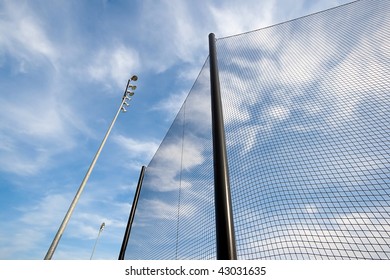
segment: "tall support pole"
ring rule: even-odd
[[[101,233],[103,230],[105,226],[105,223],[103,222],[100,227],[99,230],[98,235],[95,242],[90,258],[90,260],[92,260],[96,247],[97,244]]]
[[[132,205],[128,221],[123,240],[118,260],[124,260],[125,253],[128,243],[134,218],[137,206],[140,193],[144,176],[144,174],[146,167],[142,166],[137,186]]]
[[[233,219],[229,178],[224,126],[219,77],[216,47],[216,43],[215,34],[209,34],[210,70],[211,94],[212,127],[213,143],[214,177],[215,207],[217,254],[217,260],[233,260],[237,259]]]
[[[115,123],[121,111],[125,112],[124,105],[129,98],[127,94],[135,94],[132,92],[127,91],[134,86],[129,85],[131,81],[137,81],[138,77],[134,75],[131,79],[128,80],[126,88],[124,92],[120,106],[111,123],[98,149],[86,173],[84,178],[81,183],[78,190],[75,195],[61,224],[47,252],[45,256],[44,260],[51,260],[54,253],[69,221],[77,204],[84,189],[87,183],[97,161]]]

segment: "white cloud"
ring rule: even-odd
[[[297,120],[294,125],[286,128],[304,132],[342,128],[355,120],[357,110],[365,98],[379,98],[382,93],[381,88],[389,70],[388,63],[378,57],[389,57],[384,52],[386,41],[382,38],[389,19],[384,19],[375,32],[368,34],[360,34],[361,38],[356,38],[356,42],[345,42],[347,29],[329,27],[325,17],[317,17],[314,25],[305,24],[305,28],[300,28],[300,24],[309,18],[247,34],[217,41],[220,49],[220,76],[223,98],[225,124],[237,132],[230,130],[232,140],[237,134],[245,135],[248,140],[243,146],[245,153],[273,133],[273,129],[278,122],[294,117],[293,112],[305,113],[306,122],[299,124]],[[366,47],[375,42],[376,48]],[[336,26],[340,20],[331,23]],[[341,47],[348,48],[340,52]],[[256,136],[261,132],[261,139]]]
[[[290,111],[287,107],[283,106],[273,106],[268,109],[267,110],[266,115],[272,119],[279,121],[286,119],[289,117]]]
[[[40,250],[40,244],[44,237],[44,233],[42,233],[42,229],[33,228],[29,227],[25,227],[21,229],[13,229],[13,225],[9,226],[9,224],[7,229],[0,229],[0,242],[2,245],[0,249],[0,260],[11,259],[23,259],[23,260],[36,258],[36,252]],[[42,259],[44,256],[42,253]]]
[[[19,71],[23,73],[26,72],[26,63],[34,63],[35,60],[48,59],[55,66],[58,57],[58,53],[55,46],[51,41],[44,29],[43,23],[39,22],[39,20],[26,5],[22,5],[7,0],[4,6],[5,10],[1,19],[0,20],[0,32],[2,35],[0,39],[0,48],[17,59],[19,63]]]
[[[148,141],[138,140],[131,138],[126,137],[122,135],[113,135],[113,141],[120,145],[123,148],[129,153],[129,157],[134,158],[140,158],[144,157],[151,158],[154,154],[158,148],[159,144],[155,141]]]
[[[39,151],[33,156],[24,154],[23,152],[15,151],[14,152],[2,154],[2,157],[0,161],[1,169],[3,171],[12,173],[23,176],[28,175],[32,175],[36,174],[41,171],[48,166],[49,160],[49,156],[47,152],[43,151]]]
[[[175,190],[180,186],[183,188],[190,188],[192,184],[190,182],[179,178],[182,171],[190,171],[195,167],[201,165],[205,160],[205,141],[210,141],[211,116],[209,91],[205,91],[209,86],[208,80],[201,76],[196,82],[190,94],[181,108],[169,132],[157,151],[153,159],[154,163],[158,164],[157,169],[153,163],[148,168],[148,173],[151,180],[151,185],[155,186],[155,190],[164,192]],[[201,75],[208,75],[208,72],[202,72]],[[164,165],[164,169],[159,168]]]
[[[24,103],[8,104],[2,104],[2,118],[8,120],[1,126],[6,127],[16,133],[36,138],[56,138],[64,136],[64,123],[58,110],[56,110],[57,106],[56,101],[52,99],[43,97],[41,100],[33,102],[34,104],[29,103],[28,106]]]
[[[293,19],[299,16],[305,15],[339,5],[351,1],[347,0],[319,1],[309,3],[303,0],[282,0],[284,1],[268,0],[261,1],[253,0],[248,0],[244,2],[238,2],[233,0],[227,1],[215,1],[208,5],[208,10],[212,17],[214,22],[212,26],[215,28],[214,32],[218,38],[234,35],[266,27],[274,24]],[[250,45],[252,42],[246,42]]]
[[[341,215],[333,219],[326,220],[326,223],[321,224],[321,219],[293,221],[264,230],[261,229],[248,231],[245,236],[245,242],[241,244],[241,240],[238,241],[241,252],[251,252],[251,255],[242,255],[242,258],[247,258],[288,259],[358,259],[388,259],[387,253],[389,248],[385,237],[379,233],[389,231],[389,227],[386,223],[387,215],[382,216],[378,214],[368,213],[355,213]],[[309,205],[309,215],[315,215],[318,213],[314,205]],[[260,218],[259,214],[253,213],[251,215]],[[278,220],[275,216],[274,221],[284,221],[284,219]],[[273,229],[278,228],[277,232]]]
[[[194,64],[200,64],[207,55],[208,51],[207,37],[209,33],[214,32],[217,38],[233,35],[264,27],[281,21],[290,19],[300,15],[310,7],[310,11],[315,11],[347,1],[337,1],[333,3],[323,3],[316,5],[307,5],[306,1],[284,1],[282,10],[279,6],[280,2],[274,0],[264,1],[249,0],[244,3],[233,1],[213,1],[209,3],[177,1],[157,1],[143,1],[140,20],[141,29],[137,35],[145,44],[147,52],[141,51],[142,60],[147,67],[162,73],[178,62],[184,62]]]
[[[66,207],[69,202],[67,199],[70,197],[66,194],[50,194],[44,196],[33,205],[23,205],[23,207],[18,207],[16,211],[20,212],[20,216],[13,221],[11,221],[12,217],[7,217],[6,220],[8,226],[0,228],[0,236],[8,236],[7,240],[0,240],[2,247],[0,251],[0,259],[24,259],[36,258],[36,253],[40,251],[49,248],[50,243],[44,244],[47,238],[46,234],[49,232],[53,232],[59,224],[65,212]],[[42,251],[42,259],[44,256],[44,252]]]
[[[90,240],[96,239],[98,232],[102,222],[104,222],[106,226],[106,230],[108,228],[115,227],[117,223],[102,213],[97,214],[98,211],[96,207],[91,207],[91,205],[88,205],[90,211],[83,211],[77,215],[75,215],[70,223],[66,233],[68,238],[80,238]],[[95,209],[95,211],[91,211],[91,209]],[[123,226],[125,224],[120,224]]]
[[[52,155],[57,153],[56,149],[61,148],[62,152],[71,146],[71,141],[67,142],[68,137],[64,136],[61,130],[61,126],[56,119],[56,113],[52,112],[44,113],[43,117],[39,119],[39,113],[35,114],[32,112],[25,111],[18,109],[9,114],[12,110],[12,106],[8,106],[5,110],[1,110],[4,115],[12,116],[12,121],[8,116],[2,119],[8,119],[7,123],[7,127],[1,127],[2,131],[6,132],[6,136],[2,136],[5,142],[0,148],[1,157],[0,162],[0,169],[21,175],[26,174],[34,174],[46,167]],[[30,142],[35,139],[37,143]],[[57,127],[54,125],[58,123]]]
[[[87,72],[92,79],[100,82],[107,85],[113,82],[119,87],[123,87],[123,81],[126,81],[139,67],[139,56],[138,52],[134,49],[121,44],[117,46],[107,47],[103,47],[92,56],[92,60],[91,64],[87,68]]]
[[[184,91],[182,91],[178,93],[174,93],[168,96],[167,98],[163,99],[153,106],[152,110],[161,110],[168,113],[170,119],[173,119],[182,106],[188,94],[188,92]]]
[[[330,126],[336,128],[344,125],[349,121],[353,120],[356,116],[356,110],[363,99],[367,97],[373,97],[382,95],[383,81],[387,80],[387,74],[390,70],[389,65],[383,60],[390,59],[389,55],[381,50],[383,46],[377,45],[375,49],[371,48],[362,50],[360,46],[364,46],[375,39],[381,31],[379,27],[376,33],[368,35],[373,36],[360,41],[358,46],[351,50],[344,60],[333,69],[325,78],[322,82],[320,87],[321,91],[329,93],[327,99],[332,100],[332,110],[335,116],[331,116],[326,120]],[[385,44],[380,39],[379,44]],[[378,51],[382,55],[378,57]],[[346,72],[349,75],[346,77]]]
[[[317,213],[318,211],[318,209],[316,205],[314,204],[307,204],[306,206],[305,204],[305,209],[307,213],[312,214]]]
[[[176,203],[172,204],[163,201],[161,200],[156,199],[152,200],[145,200],[143,209],[148,212],[141,216],[145,219],[158,220],[177,220],[177,214],[178,208]],[[194,211],[194,206],[182,204],[181,208],[187,210],[179,213],[184,217],[188,217],[192,215]]]
[[[228,149],[234,149],[235,146],[241,146],[241,156],[251,151],[254,146],[259,145],[270,137],[270,133],[272,130],[272,124],[266,125],[267,124],[257,125],[258,124],[250,125],[245,125],[240,125],[239,129],[226,132],[229,133],[229,137],[227,137],[227,141]],[[237,141],[234,139],[239,139],[244,137],[246,141]]]
[[[154,1],[144,1],[144,9],[148,11],[145,15],[144,22],[145,33],[154,42],[159,54],[155,66],[163,71],[169,67],[178,59],[185,62],[193,62],[199,59],[197,55],[199,51],[207,49],[207,33],[203,35],[206,18],[201,16],[204,12],[202,3],[191,3],[180,1],[162,1],[157,3]]]
[[[23,103],[20,98],[14,98],[11,102],[4,98],[0,104],[0,118],[4,121],[0,123],[0,129],[3,134],[2,138],[4,141],[0,146],[0,169],[21,175],[25,174],[32,175],[48,167],[53,157],[73,148],[76,144],[74,139],[75,131],[80,130],[84,128],[83,122],[79,120],[73,121],[68,115],[77,116],[67,103],[63,103],[54,95],[61,95],[56,91],[51,91],[49,86],[48,92],[37,92],[33,89],[30,90],[30,95],[23,96]],[[90,129],[84,129],[85,134],[90,134]],[[36,98],[38,94],[40,98]]]
[[[227,1],[216,4],[210,4],[209,9],[215,25],[216,30],[215,31],[217,37],[223,37],[237,34],[262,27],[272,23],[274,12],[274,5],[273,1],[246,1],[244,6],[242,2],[232,1]]]
[[[70,195],[61,193],[62,194],[53,194],[47,195],[41,198],[36,205],[31,208],[24,208],[18,209],[23,212],[23,214],[20,219],[21,222],[27,226],[32,227],[37,227],[44,228],[52,230],[56,228],[60,221],[60,217],[65,214],[65,209],[70,203]],[[47,210],[50,209],[50,211]]]
[[[192,90],[186,101],[184,112],[185,116],[186,128],[188,131],[187,135],[191,138],[191,133],[199,139],[208,138],[207,132],[211,131],[211,101],[209,85],[209,80],[202,76],[201,79],[198,79],[195,86]]]
[[[2,245],[2,249],[0,249],[0,259],[15,259],[24,258],[19,256],[24,256],[25,259],[36,258],[38,253],[42,255],[37,258],[43,258],[70,204],[74,194],[67,192],[52,194],[47,194],[35,200],[36,203],[19,206],[17,209],[20,213],[19,217],[12,222],[10,217],[6,222],[8,226],[0,229],[0,241]],[[107,224],[104,235],[107,240],[121,240],[126,223],[126,219],[130,209],[129,204],[119,203],[112,198],[114,192],[113,188],[106,190],[95,188],[94,192],[85,191],[78,204],[58,245],[54,258],[57,259],[88,259],[92,249],[93,242],[87,243],[96,239],[99,227],[103,221]],[[86,250],[73,245],[66,245],[81,239],[86,244],[90,244],[91,248]],[[13,236],[7,240],[2,238],[4,236]]]
[[[170,141],[170,143],[165,142],[164,144],[160,146],[156,154],[153,159],[159,166],[156,168],[152,165],[148,167],[148,175],[151,181],[149,185],[154,186],[154,191],[166,192],[168,191],[177,190],[180,186],[183,188],[191,188],[191,183],[184,180],[179,180],[181,170],[190,170],[194,167],[203,163],[205,158],[202,154],[202,146],[197,144],[195,139],[186,139],[183,146],[181,139],[177,138],[176,141]],[[164,165],[164,169],[160,167]]]

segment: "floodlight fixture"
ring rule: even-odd
[[[123,107],[121,107],[121,111],[126,112],[128,111]]]
[[[105,228],[105,222],[103,222],[100,227],[100,232],[104,230],[103,229]]]
[[[138,79],[139,78],[135,75],[134,74],[131,78],[132,81],[137,81]]]
[[[129,106],[129,102],[128,104],[126,101],[123,103],[125,106]]]
[[[137,87],[134,85],[130,85],[129,84],[128,89],[130,89],[134,91]]]

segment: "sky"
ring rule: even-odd
[[[90,259],[100,226],[104,221],[106,226],[99,238],[93,259],[117,259],[141,166],[149,163],[196,79],[208,55],[208,34],[212,32],[219,38],[254,30],[336,6],[351,1],[337,0],[305,1],[301,0],[229,1],[14,1],[0,0],[0,217],[2,224],[0,228],[0,259],[43,259],[66,212],[119,106],[127,81],[134,73],[139,77],[135,94],[126,113],[121,112],[52,259]]]

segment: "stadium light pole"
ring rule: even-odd
[[[103,222],[100,227],[99,230],[98,235],[95,242],[90,258],[90,260],[92,260],[95,250],[97,243],[101,233],[103,230],[105,226],[105,223]]]
[[[128,81],[123,95],[121,103],[118,110],[107,131],[95,155],[83,180],[61,224],[48,250],[44,260],[51,260],[53,255],[67,225],[74,210],[83,191],[92,171],[101,152],[112,129],[115,123],[120,112],[126,112],[125,106],[130,106],[126,101],[130,101],[132,96],[134,95],[134,91],[136,88],[136,86],[129,84],[133,81],[137,81],[138,77],[134,74]]]

